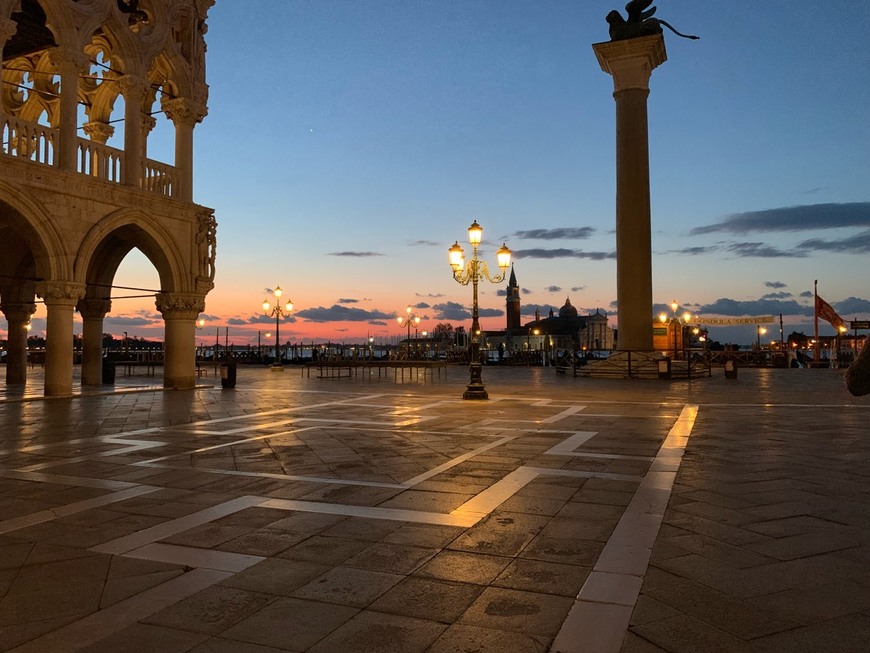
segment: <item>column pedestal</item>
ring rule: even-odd
[[[616,202],[618,349],[623,350],[653,350],[652,320],[652,281],[650,195],[647,106],[652,70],[667,60],[663,35],[656,35],[596,44],[593,48],[602,69],[613,77],[616,108]]]

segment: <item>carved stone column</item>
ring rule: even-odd
[[[49,56],[52,64],[59,74],[61,80],[60,103],[60,141],[58,147],[58,167],[63,170],[72,171],[77,171],[77,126],[78,90],[80,73],[87,68],[88,59],[85,53],[68,47],[56,47],[50,51]]]
[[[667,59],[664,40],[661,34],[596,44],[593,47],[602,69],[613,76],[616,110],[616,215],[617,293],[619,336],[618,349],[623,350],[653,350],[652,319],[652,269],[647,100],[649,93],[649,81],[652,71]]]
[[[195,337],[195,326],[198,315],[205,309],[204,295],[176,293],[159,293],[156,298],[156,307],[162,314],[165,322],[164,343],[164,387],[178,389],[193,388],[196,382]]]
[[[119,80],[125,104],[124,157],[123,184],[140,187],[142,183],[144,171],[144,143],[142,125],[143,116],[142,111],[143,99],[147,90],[147,82],[142,78],[135,75],[123,75]]]
[[[186,98],[176,98],[162,101],[161,105],[165,113],[174,124],[176,129],[175,150],[175,166],[178,176],[178,191],[172,194],[175,198],[192,201],[193,197],[193,130],[196,124],[202,121],[207,113],[206,107]]]
[[[36,294],[44,300],[47,308],[45,376],[44,395],[49,396],[70,395],[72,391],[73,353],[73,311],[78,301],[84,294],[84,284],[68,282],[41,282],[36,285]]]
[[[8,325],[6,371],[6,384],[26,384],[27,370],[27,325],[36,309],[36,305],[31,303],[17,304],[7,304],[3,303],[0,307],[6,318]]]
[[[83,345],[81,382],[83,386],[94,386],[102,384],[102,367],[103,349],[102,342],[104,317],[111,309],[111,301],[103,299],[81,299],[76,306],[83,321]]]

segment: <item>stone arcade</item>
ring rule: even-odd
[[[3,67],[0,100],[0,308],[8,323],[7,385],[26,382],[27,326],[39,296],[47,309],[44,395],[69,395],[73,384],[73,314],[77,309],[83,320],[82,385],[100,385],[103,320],[111,308],[110,289],[119,264],[134,247],[142,251],[158,271],[160,286],[155,302],[165,321],[164,386],[175,388],[192,387],[195,382],[195,322],[214,281],[216,225],[212,210],[193,203],[193,128],[207,113],[208,88],[205,82],[206,15],[215,0],[0,0],[0,41]],[[148,134],[165,115],[175,129],[175,158],[173,166],[147,158]],[[106,145],[114,133],[112,113],[118,98],[123,102],[123,142],[120,149]]]

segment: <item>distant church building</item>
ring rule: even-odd
[[[488,332],[487,337],[490,344],[509,352],[528,350],[536,351],[575,350],[612,350],[614,346],[614,330],[608,326],[607,316],[598,310],[592,315],[580,316],[568,297],[556,315],[551,308],[548,317],[542,318],[537,310],[534,320],[525,324],[521,324],[521,312],[520,289],[515,272],[512,267],[506,294],[506,329],[504,334]]]

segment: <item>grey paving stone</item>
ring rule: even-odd
[[[335,567],[293,592],[294,597],[344,605],[359,608],[364,608],[403,579],[402,575],[345,567]]]
[[[126,628],[89,646],[79,649],[82,653],[183,653],[207,639],[206,635],[190,632],[137,623]]]
[[[330,635],[310,649],[310,653],[332,653],[338,651],[350,653],[424,653],[446,627],[444,624],[403,616],[364,611],[337,629]]]
[[[454,624],[448,628],[428,650],[428,653],[467,653],[471,651],[479,653],[544,653],[548,650],[551,639],[547,637],[486,628],[462,624]]]
[[[221,636],[226,639],[280,648],[292,643],[294,648],[289,650],[305,651],[354,616],[359,611],[354,608],[292,598],[280,598],[241,622],[224,631]]]
[[[510,563],[513,558],[458,551],[446,550],[436,555],[425,564],[414,572],[416,575],[442,579],[486,585],[490,584]]]
[[[143,620],[144,623],[180,630],[191,631],[211,635],[217,634],[249,616],[276,599],[270,595],[217,585],[205,589],[192,596],[170,606]]]
[[[531,592],[490,587],[486,589],[475,601],[462,616],[458,623],[466,625],[474,625],[497,630],[505,630],[548,637],[554,637],[575,601],[571,598]]]
[[[450,624],[457,620],[483,590],[482,586],[472,584],[447,581],[412,576],[402,581],[373,602],[368,609],[373,611],[397,614]]]

